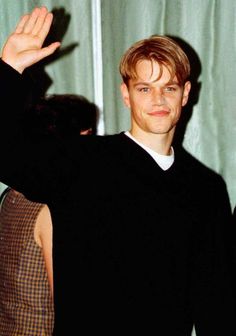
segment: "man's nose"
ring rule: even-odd
[[[161,90],[157,89],[159,90],[154,90],[153,93],[153,98],[152,96],[153,102],[154,104],[161,105],[165,104],[165,97],[163,92],[161,91],[163,90]]]

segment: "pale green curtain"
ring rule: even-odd
[[[97,0],[30,0],[0,0],[0,42],[2,43],[15,26],[20,15],[31,10],[34,6],[45,5],[51,10],[55,8],[64,8],[65,14],[71,15],[69,24],[62,41],[62,48],[68,49],[68,53],[47,66],[45,70],[53,82],[48,89],[48,93],[60,93],[69,92],[82,94],[95,101],[94,91],[94,71],[97,75],[97,70],[94,66],[94,56],[93,33],[94,18],[92,8],[95,2],[101,6],[101,21],[96,24],[102,32],[102,39],[101,43],[103,72],[100,79],[103,93],[104,131],[108,134],[118,132],[129,128],[129,112],[125,109],[121,100],[119,88],[120,80],[118,69],[119,59],[128,46],[137,40],[153,34],[167,34],[181,38],[193,48],[201,61],[201,72],[198,80],[201,84],[201,88],[198,101],[194,106],[192,114],[187,126],[183,143],[184,147],[208,166],[222,175],[226,181],[232,206],[236,204],[236,105],[235,85],[236,69],[236,0],[230,0]]]

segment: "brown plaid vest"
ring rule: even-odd
[[[0,335],[3,336],[37,336],[51,336],[53,327],[54,315],[52,297],[51,299],[50,291],[45,264],[41,249],[36,243],[34,237],[34,229],[37,217],[40,211],[44,205],[28,201],[22,194],[17,194],[11,189],[3,199],[0,215]]]

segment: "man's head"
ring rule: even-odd
[[[121,59],[120,66],[120,71],[123,81],[121,85],[121,91],[125,105],[131,110],[131,133],[142,140],[148,136],[157,135],[168,136],[168,143],[173,138],[175,127],[180,117],[182,108],[187,103],[191,85],[189,80],[190,72],[190,64],[186,55],[177,43],[169,37],[161,36],[153,36],[148,39],[140,41],[131,46]]]
[[[169,70],[171,78],[176,77],[180,85],[183,86],[185,82],[189,79],[190,73],[190,65],[189,60],[187,56],[183,50],[174,40],[169,37],[165,36],[154,35],[149,38],[141,40],[135,43],[126,51],[121,60],[119,68],[124,83],[128,86],[130,79],[135,79],[137,76],[137,66],[140,61],[147,60],[152,62],[150,63],[157,62],[161,68],[160,75],[161,77],[162,71],[162,67],[165,66]]]

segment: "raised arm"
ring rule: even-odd
[[[36,63],[46,57],[50,55],[60,46],[60,42],[55,42],[49,45],[50,46],[43,47],[43,44],[52,24],[53,17],[52,13],[48,12],[47,8],[43,6],[35,8],[30,14],[23,15],[18,23],[16,28],[14,32],[10,35],[5,44],[2,50],[2,60],[8,64],[21,74],[27,67],[28,67]]]
[[[30,141],[23,126],[27,110],[32,103],[33,95],[32,96],[33,83],[30,76],[24,70],[34,64],[53,53],[60,44],[58,41],[45,47],[43,45],[52,24],[53,15],[49,13],[46,7],[37,7],[29,14],[23,15],[14,31],[7,40],[3,48],[0,63],[0,103],[1,101],[0,121],[1,129],[0,134],[1,152],[0,181],[7,185],[11,186],[33,200],[42,200],[42,203],[46,203],[44,191],[51,179],[46,176],[52,165],[47,165],[51,156],[52,151],[55,151],[55,147],[45,146],[47,148],[42,147],[38,144],[37,148],[34,142]],[[42,162],[37,162],[40,156]]]

